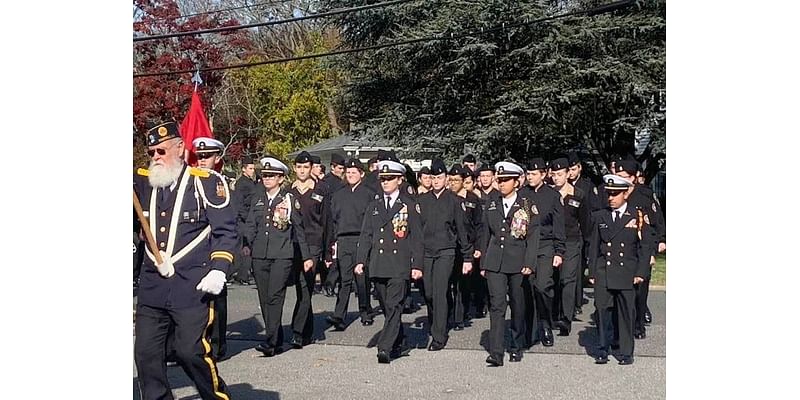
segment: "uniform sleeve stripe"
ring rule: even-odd
[[[232,263],[233,263],[233,256],[230,252],[224,251],[214,251],[216,252],[212,252],[210,258],[212,259],[219,258],[227,260]]]

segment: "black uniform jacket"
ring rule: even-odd
[[[150,185],[147,179],[148,171],[140,168],[134,178],[134,189],[139,199],[159,250],[164,252],[170,257],[175,269],[175,275],[169,278],[162,277],[156,270],[154,256],[148,247],[141,271],[138,298],[139,303],[156,307],[181,308],[202,305],[206,294],[195,289],[201,279],[213,268],[227,273],[233,261],[233,256],[238,244],[234,207],[230,202],[227,184],[218,175],[184,165],[176,186],[170,192],[165,203],[161,201],[161,193]]]
[[[386,210],[382,194],[376,194],[369,204],[363,220],[356,259],[358,263],[364,264],[369,259],[369,276],[377,278],[401,278],[410,279],[410,271],[412,267],[422,269],[423,262],[422,227],[416,201],[408,194],[401,191],[390,210]]]
[[[424,255],[428,257],[435,257],[443,255],[455,255],[456,249],[460,249],[464,262],[472,262],[473,247],[467,235],[467,231],[465,211],[462,207],[463,199],[448,189],[443,189],[438,199],[432,190],[417,197],[423,227]]]
[[[516,200],[509,211],[508,217],[504,216],[503,204],[500,196],[487,198],[483,215],[482,227],[485,232],[479,236],[482,240],[478,247],[482,254],[481,268],[488,271],[508,273],[520,273],[523,267],[531,267],[535,272],[537,263],[540,235],[539,214],[529,199],[517,194]],[[527,221],[523,215],[527,213]]]
[[[598,210],[592,213],[592,235],[590,241],[589,259],[590,277],[595,279],[595,285],[603,286],[609,289],[633,289],[633,277],[648,278],[653,231],[649,224],[644,221],[643,214],[628,205],[626,210],[617,221],[612,221],[612,213],[610,209]]]
[[[266,189],[257,190],[252,196],[252,200],[246,224],[246,238],[248,243],[252,243],[251,253],[253,258],[264,259],[293,259],[296,245],[303,260],[309,260],[312,256],[307,246],[302,217],[293,195],[283,188],[281,188],[270,207]],[[291,211],[287,220],[284,212],[278,209],[280,208],[290,207]]]

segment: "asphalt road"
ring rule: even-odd
[[[426,332],[423,325],[427,315],[424,306],[414,314],[402,315],[409,346],[414,347],[408,356],[393,361],[388,365],[377,364],[374,342],[383,325],[383,316],[377,316],[373,326],[365,327],[358,322],[356,297],[351,300],[348,320],[351,324],[345,332],[334,332],[323,319],[333,310],[335,299],[319,295],[313,297],[316,342],[298,351],[285,346],[286,352],[270,359],[253,349],[263,338],[263,327],[255,286],[229,286],[228,303],[228,359],[219,364],[220,376],[226,381],[233,399],[484,399],[491,398],[514,399],[662,399],[666,397],[666,291],[651,290],[649,303],[654,319],[645,339],[635,341],[635,364],[628,366],[617,365],[614,359],[606,365],[595,365],[590,355],[597,343],[595,326],[586,322],[594,307],[589,293],[589,303],[583,306],[582,322],[574,322],[571,336],[557,337],[554,347],[533,346],[519,363],[509,363],[507,353],[505,367],[489,368],[484,361],[488,354],[484,348],[490,318],[476,319],[463,331],[451,331],[447,348],[439,352],[428,352]],[[180,367],[169,367],[168,376],[176,399],[200,399],[195,388]],[[288,289],[283,316],[284,338],[292,338],[289,326],[295,301],[294,287]],[[134,399],[140,399],[135,365],[134,365]]]

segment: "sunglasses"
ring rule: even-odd
[[[175,143],[170,146],[166,148],[160,148],[153,150],[147,150],[147,152],[148,156],[152,158],[157,152],[159,156],[164,156],[166,153],[167,149],[174,147],[177,143]]]
[[[268,173],[264,173],[260,175],[263,177],[261,178],[276,178],[280,176],[280,174]]]
[[[608,195],[608,197],[616,197],[624,193],[625,191],[623,190],[621,191],[607,191]]]
[[[498,182],[502,183],[514,180],[516,180],[516,178],[510,177],[498,177],[497,180]]]
[[[379,178],[380,180],[380,181],[384,182],[391,181],[397,178],[398,177],[392,176],[384,176]]]
[[[210,158],[216,155],[216,153],[197,153],[196,155],[198,159],[205,159]]]

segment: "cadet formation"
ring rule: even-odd
[[[534,156],[524,165],[513,161],[479,162],[472,154],[449,168],[438,158],[416,173],[391,151],[381,151],[364,166],[359,159],[333,154],[327,175],[318,157],[303,151],[290,161],[269,157],[241,160],[241,175],[233,183],[216,171],[222,158],[223,143],[206,137],[194,140],[198,167],[184,163],[185,145],[174,122],[154,124],[145,132],[150,166],[134,173],[134,194],[142,206],[134,225],[134,237],[152,239],[152,246],[136,246],[142,256],[137,285],[135,360],[143,399],[171,398],[165,369],[168,362],[177,362],[194,382],[202,399],[229,399],[228,390],[215,365],[226,357],[227,284],[256,285],[266,339],[255,348],[267,358],[280,354],[286,344],[299,350],[314,341],[314,312],[327,312],[330,330],[348,330],[347,311],[354,291],[361,325],[373,325],[381,314],[383,327],[377,342],[377,361],[383,365],[407,354],[401,314],[416,311],[411,287],[419,289],[427,311],[428,352],[446,349],[450,330],[468,329],[470,319],[490,317],[487,365],[497,367],[522,360],[524,350],[536,345],[553,346],[558,337],[572,335],[572,321],[582,312],[584,275],[595,290],[593,319],[600,335],[593,362],[605,365],[613,352],[622,366],[634,363],[634,341],[646,339],[646,326],[653,320],[647,307],[649,281],[656,254],[666,250],[666,225],[659,201],[648,187],[637,182],[642,168],[633,158],[615,160],[597,187],[582,172],[581,160],[573,153],[550,160]],[[290,338],[284,338],[281,323],[287,289],[296,291]],[[315,293],[337,298],[334,310],[312,310],[311,298]],[[506,311],[510,308],[510,324],[506,327]]]

